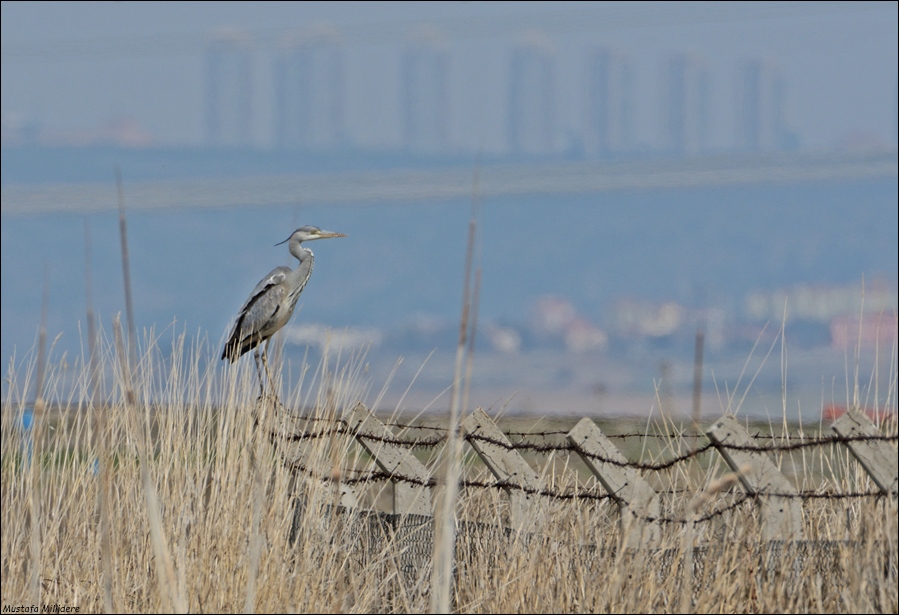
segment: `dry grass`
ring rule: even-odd
[[[45,372],[46,407],[38,441],[29,446],[20,426],[35,363],[12,364],[2,420],[2,605],[60,604],[93,611],[140,612],[178,611],[205,612],[360,612],[427,611],[430,605],[430,548],[414,552],[415,531],[433,532],[430,525],[392,527],[364,514],[329,514],[341,500],[336,483],[290,473],[262,427],[283,417],[285,410],[258,401],[251,361],[229,370],[203,363],[215,353],[201,345],[189,347],[183,338],[173,340],[171,354],[164,357],[156,340],[149,341],[129,383],[114,344],[99,344],[100,375],[93,403],[88,360],[53,360]],[[804,530],[810,540],[841,541],[775,556],[759,548],[757,510],[749,504],[687,532],[685,524],[666,524],[660,552],[621,552],[614,503],[539,498],[525,525],[510,533],[497,529],[508,522],[508,503],[502,489],[469,489],[460,491],[453,596],[458,612],[705,612],[897,612],[897,510],[888,498],[824,499],[803,502]],[[287,406],[308,408],[318,419],[334,418],[368,395],[359,357],[326,358],[316,369],[282,370],[292,389],[282,398]],[[674,491],[664,501],[662,514],[685,519],[692,501],[702,515],[735,499],[722,465],[710,452],[705,459],[650,477],[656,487]],[[799,489],[838,492],[872,491],[872,483],[841,448],[824,447],[779,458]],[[306,462],[323,477],[352,475],[348,468],[365,469],[371,460],[342,435],[313,440],[306,449]],[[592,488],[581,466],[567,454],[534,458],[546,482],[556,493]],[[660,459],[684,451],[695,442],[685,436],[627,452],[629,458]],[[694,547],[692,583],[684,584],[683,555]],[[484,478],[484,469],[466,457],[465,477]],[[423,459],[433,468],[442,463],[436,450]],[[679,426],[663,424],[646,428],[667,433]],[[372,486],[374,503],[385,488]],[[133,387],[134,403],[124,392]]]

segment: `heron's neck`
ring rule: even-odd
[[[309,277],[313,268],[314,258],[312,251],[307,248],[302,247],[299,243],[290,245],[290,252],[299,262],[297,266],[290,275],[293,279],[292,287],[297,289],[297,295],[299,294]]]
[[[312,261],[314,258],[312,251],[307,248],[302,247],[301,242],[298,241],[289,243],[289,250],[292,255],[300,261],[300,266],[302,266],[305,261]]]
[[[301,248],[298,243],[296,246],[290,245],[290,253],[294,255],[299,262],[295,269],[288,274],[290,292],[289,290],[291,311],[292,310],[305,286],[312,274],[312,265],[315,260],[311,250],[307,248]]]

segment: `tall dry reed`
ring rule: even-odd
[[[256,399],[255,374],[249,361],[228,369],[208,359],[216,354],[203,343],[169,333],[148,333],[132,369],[122,369],[129,358],[100,330],[93,372],[90,357],[50,357],[42,376],[43,426],[39,432],[21,428],[37,372],[35,360],[11,361],[2,415],[2,540],[2,603],[13,607],[40,604],[78,606],[82,612],[239,612],[419,612],[431,609],[429,557],[409,568],[410,545],[390,523],[340,507],[346,494],[341,487],[371,468],[371,459],[344,433],[327,428],[369,393],[360,356],[325,356],[317,366],[274,365],[280,402]],[[464,487],[459,491],[451,602],[458,612],[791,612],[896,612],[897,508],[892,498],[809,499],[803,502],[804,532],[809,541],[830,541],[824,551],[759,547],[758,510],[751,501],[706,523],[680,523],[691,514],[697,518],[738,499],[723,464],[710,452],[693,462],[647,477],[664,495],[662,549],[651,551],[621,551],[615,503],[609,499],[539,497],[523,527],[508,531],[508,501],[503,489]],[[845,493],[872,491],[872,482],[842,448],[832,446],[779,455],[777,460],[801,491]],[[601,493],[572,456],[554,454],[533,459],[552,493]],[[695,445],[690,426],[667,422],[646,428],[676,434],[636,451],[643,461],[671,457]],[[278,436],[299,430],[323,430],[303,447],[303,459],[292,458]],[[382,481],[357,487],[364,507],[376,507],[391,487]],[[489,480],[486,471],[468,452],[462,462],[464,480]],[[434,450],[419,455],[435,476],[441,454]],[[881,429],[895,434],[895,421]]]

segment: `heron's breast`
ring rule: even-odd
[[[286,295],[282,300],[280,304],[279,309],[275,317],[277,321],[277,327],[279,328],[285,324],[290,319],[298,301],[298,292],[296,295],[290,294]]]
[[[311,266],[302,279],[295,281],[291,284],[290,280],[278,287],[278,291],[279,299],[277,308],[266,323],[264,336],[269,336],[286,325],[292,315],[298,301],[300,295],[308,280],[311,273]]]

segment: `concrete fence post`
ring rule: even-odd
[[[889,442],[881,440],[845,442],[844,444],[880,489],[885,493],[889,494],[895,499],[897,495],[897,483],[899,483],[899,456],[895,447],[891,446]],[[881,435],[875,424],[863,413],[853,409],[845,414],[832,424],[831,429],[841,437],[871,436]]]
[[[411,479],[416,482],[394,480],[393,514],[412,515],[432,516],[431,488],[428,484],[430,477],[427,469],[413,454],[412,448],[400,446],[388,441],[397,438],[371,411],[359,402],[347,418],[350,432],[355,434],[356,439],[374,459],[378,467],[384,472],[390,475],[397,475]]]
[[[746,430],[733,415],[727,414],[720,419],[706,432],[728,465],[738,476],[741,483],[747,491],[759,494],[761,505],[761,532],[764,541],[789,540],[801,540],[803,536],[801,503],[797,497],[798,493],[794,486],[787,480],[764,451],[736,450],[725,445],[744,447],[757,447],[756,443]],[[787,497],[782,497],[767,494],[780,494]]]
[[[501,484],[506,483],[519,486],[530,491],[539,491],[544,487],[538,474],[512,446],[510,441],[482,409],[477,409],[469,415],[461,425],[467,441]],[[529,493],[521,489],[505,488],[510,504],[511,527],[518,529],[524,527],[528,520],[534,518],[528,514],[538,496],[534,493]]]
[[[634,468],[622,465],[627,462],[626,458],[608,439],[591,419],[584,417],[567,435],[567,439],[575,448],[581,458],[607,491],[617,498],[620,513],[619,524],[621,535],[624,539],[622,546],[628,548],[657,547],[660,539],[660,528],[657,522],[647,520],[660,517],[660,504],[656,493]]]

